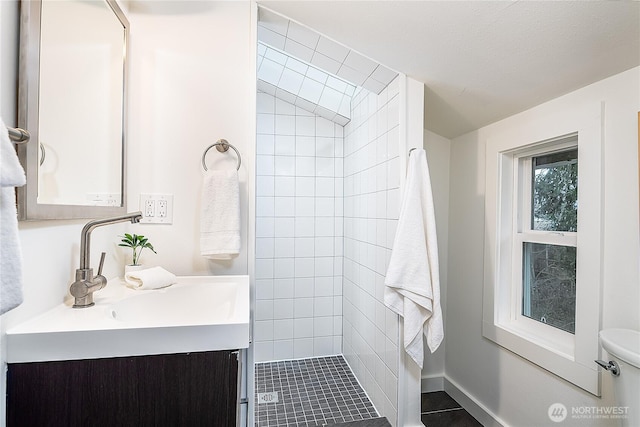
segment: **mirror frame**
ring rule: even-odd
[[[123,61],[123,91],[121,157],[121,206],[64,205],[37,203],[38,191],[39,119],[39,88],[40,70],[41,0],[22,0],[20,4],[19,82],[18,87],[18,126],[29,131],[32,139],[27,143],[17,146],[18,156],[25,171],[26,185],[17,188],[18,220],[75,219],[83,219],[118,215],[126,213],[126,163],[127,107],[127,60],[129,45],[129,22],[115,0],[104,0],[122,24],[124,32]]]

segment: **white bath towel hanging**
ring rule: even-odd
[[[24,185],[26,181],[25,175],[17,157],[14,146],[9,139],[8,131],[4,123],[0,118],[0,314],[7,312],[22,303],[23,299],[22,288],[22,258],[18,232],[15,192],[15,187]]]
[[[423,335],[425,335],[429,349],[433,352],[438,348],[444,337],[442,314],[440,303],[439,272],[435,218],[431,186],[425,150],[416,148],[410,155],[406,185],[401,206],[401,210],[391,256],[385,280],[385,290],[384,297],[385,305],[402,317],[404,321],[404,348],[408,355],[422,368],[423,364]]]
[[[203,183],[201,204],[202,208],[201,217],[200,239],[201,255],[210,259],[228,260],[238,255],[241,247],[240,232],[240,217],[239,182],[237,170],[210,170],[205,172]]]

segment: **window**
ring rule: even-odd
[[[484,298],[483,305],[483,335],[511,351],[594,394],[599,395],[599,375],[593,360],[598,357],[598,337],[600,314],[601,195],[601,145],[600,120],[586,119],[590,115],[583,112],[562,123],[555,121],[548,129],[544,128],[544,120],[530,120],[521,134],[511,132],[487,141],[485,209],[486,213]],[[529,138],[523,137],[528,131],[532,134]]]
[[[574,146],[566,150],[540,153],[519,157],[517,161],[518,190],[521,194],[514,223],[519,225],[515,231],[513,262],[518,263],[514,268],[516,275],[513,281],[520,281],[523,286],[516,305],[517,314],[573,334],[575,329],[576,263],[576,253],[578,177],[578,148]],[[568,144],[577,144],[577,137],[572,136],[566,139],[554,142],[553,146],[563,147]]]

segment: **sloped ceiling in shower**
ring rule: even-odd
[[[340,124],[345,125],[349,120],[351,98],[359,87],[378,94],[396,77],[397,73],[371,60],[348,48],[325,37],[312,30],[264,8],[260,8],[258,26],[258,89]]]

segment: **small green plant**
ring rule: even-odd
[[[132,265],[139,265],[140,257],[143,249],[147,248],[157,254],[152,245],[147,238],[142,235],[131,234],[125,233],[121,241],[121,243],[117,246],[127,247],[131,248],[133,253],[132,258]]]

